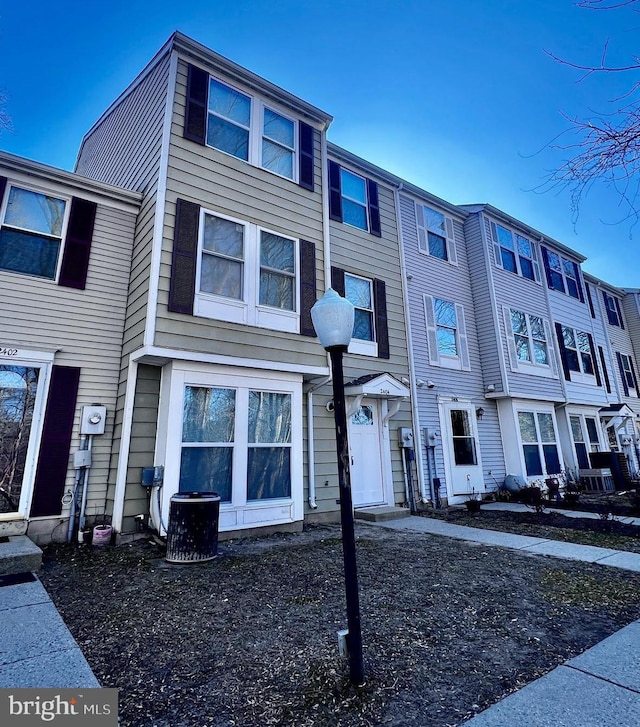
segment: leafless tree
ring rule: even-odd
[[[583,82],[591,76],[601,74],[626,74],[630,79],[625,92],[609,100],[609,108],[605,111],[594,111],[583,117],[563,114],[569,126],[548,146],[553,150],[560,151],[565,158],[548,176],[542,189],[559,188],[570,190],[573,216],[577,220],[581,200],[595,182],[603,183],[619,195],[623,212],[622,220],[630,220],[634,224],[640,220],[640,80],[636,80],[640,65],[640,55],[632,55],[627,64],[615,65],[608,63],[609,40],[605,39],[599,63],[588,65],[579,64],[548,51],[547,55],[562,64],[581,73],[576,82]],[[640,0],[579,0],[574,4],[580,8],[595,11],[612,11],[625,9],[640,13]]]
[[[3,131],[12,131],[13,127],[12,120],[9,114],[6,110],[6,105],[8,100],[6,94],[0,90],[0,135],[2,135]]]

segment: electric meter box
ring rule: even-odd
[[[96,404],[94,405],[84,406],[82,410],[80,432],[81,435],[95,435],[104,434],[106,422],[106,406]]]

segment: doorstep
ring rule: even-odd
[[[28,572],[36,572],[40,569],[42,561],[42,550],[25,535],[18,536],[0,537],[0,577],[7,575]]]
[[[378,522],[394,520],[409,517],[411,514],[408,508],[388,506],[376,506],[372,507],[354,508],[354,518],[371,522]]]

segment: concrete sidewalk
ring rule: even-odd
[[[100,687],[85,658],[40,581],[31,572],[0,576],[0,688],[34,687],[45,688],[83,688]]]
[[[463,727],[637,727],[640,723],[640,621],[636,621],[596,645],[465,722]],[[604,549],[457,525],[426,517],[413,516],[399,520],[375,523],[375,526],[445,536],[486,545],[510,548],[524,552],[583,561],[640,572],[640,554]],[[576,518],[584,513],[574,513]]]

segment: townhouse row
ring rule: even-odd
[[[215,491],[221,496],[220,531],[250,534],[339,518],[339,501],[329,365],[311,324],[310,307],[331,286],[355,306],[354,336],[345,359],[354,506],[452,504],[496,488],[510,474],[529,481],[564,474],[595,477],[610,469],[619,488],[634,481],[639,469],[637,355],[640,345],[640,291],[620,289],[582,273],[583,256],[488,204],[457,207],[326,141],[332,116],[176,32],[84,136],[73,174],[0,152],[0,280],[5,290],[0,343],[0,532],[25,532],[40,541],[67,537],[70,514],[89,524],[106,519],[123,538],[146,526],[165,534],[171,496],[178,492]]]

